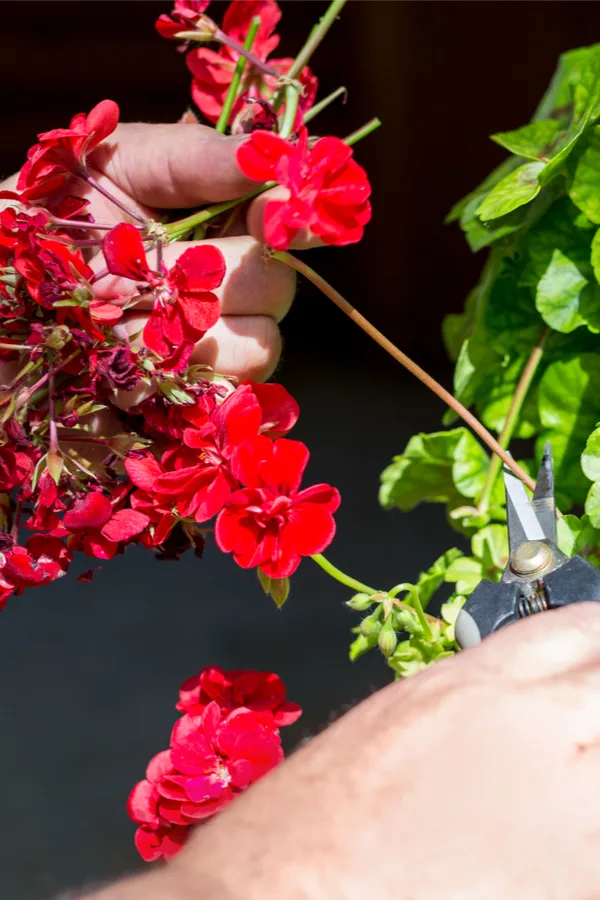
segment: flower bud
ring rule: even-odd
[[[378,634],[381,627],[380,616],[380,610],[378,607],[374,613],[362,620],[359,627],[362,635],[366,637],[370,637]]]
[[[350,600],[346,601],[346,605],[357,611],[365,611],[372,605],[373,601],[370,594],[362,593],[356,593]]]
[[[378,646],[384,656],[388,658],[392,655],[397,645],[397,637],[394,629],[393,620],[390,615],[385,621],[379,633],[378,640]]]
[[[52,329],[52,331],[46,336],[46,345],[50,348],[56,350],[60,350],[63,348],[70,338],[70,329],[64,325],[59,325]]]

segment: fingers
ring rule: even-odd
[[[157,124],[134,123],[119,125],[115,133],[91,155],[92,167],[105,174],[120,190],[146,207],[165,208],[191,207],[241,196],[255,188],[257,184],[243,176],[236,162],[236,149],[246,136],[225,136],[206,126],[193,124]]]
[[[224,316],[211,328],[197,345],[192,357],[192,362],[206,364],[221,374],[236,377],[241,380],[249,379],[260,382],[270,377],[276,368],[281,352],[281,337],[276,323],[272,317],[263,315]],[[129,335],[137,335],[132,346],[143,344],[141,332],[148,317],[148,313],[127,313],[124,321]],[[134,391],[121,392],[114,402],[118,407],[125,410],[136,404],[153,392],[152,388],[144,386]]]
[[[266,244],[263,225],[266,203],[275,200],[286,200],[290,193],[285,187],[277,186],[255,198],[250,205],[247,215],[247,225],[249,233],[261,244]],[[290,249],[299,250],[325,246],[322,240],[312,234],[309,230],[304,228],[300,230],[290,245]]]
[[[211,240],[207,242],[221,250],[225,258],[226,274],[223,283],[215,292],[221,302],[222,314],[232,316],[245,316],[250,315],[269,316],[279,322],[287,313],[292,303],[296,287],[296,274],[294,270],[277,260],[265,261],[263,247],[248,235]],[[133,281],[109,275],[99,281],[94,289],[98,299],[109,300],[116,296],[130,293],[134,286]],[[164,259],[168,267],[172,265],[180,254],[199,242],[174,243],[164,248]],[[136,309],[151,309],[153,299],[148,296],[136,304]],[[149,255],[151,265],[154,259]]]

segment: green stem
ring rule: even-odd
[[[247,63],[246,56],[240,55],[234,71],[233,77],[221,112],[215,128],[219,133],[225,133],[231,113],[232,108],[236,98],[243,74]],[[260,16],[255,16],[251,21],[243,46],[245,50],[250,51],[261,23]]]
[[[423,630],[426,640],[431,642],[433,639],[433,633],[430,624],[422,606],[418,592],[414,584],[406,583],[394,587],[393,592],[407,591],[411,599],[411,605],[416,613]],[[392,591],[389,595],[392,596]]]
[[[474,415],[448,391],[423,369],[398,348],[363,316],[337,291],[316,272],[303,262],[286,251],[272,251],[272,257],[287,264],[303,275],[325,294],[330,299],[357,325],[397,361],[434,393],[448,406],[455,411],[493,452],[497,454],[511,471],[533,491],[535,483],[530,477],[512,458],[492,435]]]
[[[545,328],[537,343],[533,349],[524,367],[518,383],[501,432],[498,439],[500,446],[506,450],[509,445],[526,397],[542,358],[545,344],[550,332],[550,328]],[[487,511],[494,486],[501,469],[502,460],[495,454],[491,459],[477,509],[479,514]]]
[[[164,225],[170,242],[180,239],[197,226],[201,225],[224,212],[253,198],[263,193],[276,185],[275,181],[270,181],[241,197],[212,205],[181,219]],[[355,132],[351,137],[355,143],[367,134]],[[364,132],[365,125],[359,132]]]
[[[288,139],[292,133],[294,126],[299,100],[299,84],[295,82],[286,86],[285,93],[285,111],[279,134],[281,138]]]
[[[380,118],[374,118],[342,140],[348,145],[351,146],[370,134],[382,125]]]
[[[346,0],[332,0],[327,10],[316,27],[314,27],[308,39],[298,54],[294,62],[289,70],[286,74],[286,79],[294,79],[299,75],[307,64],[314,52],[320,44],[345,4]]]
[[[166,231],[171,242],[177,240],[197,226],[202,224],[222,213],[257,196],[275,185],[275,182],[268,182],[241,197],[212,205],[189,216],[171,223],[165,226]]]
[[[316,104],[303,115],[304,124],[306,124],[316,117],[321,112],[341,95],[347,93],[347,89],[343,86],[341,86]]]
[[[376,590],[366,585],[347,575],[334,565],[321,554],[315,554],[310,557],[326,572],[332,577],[341,583],[349,587],[358,592],[365,593],[371,595],[377,593]]]

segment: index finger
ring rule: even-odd
[[[91,165],[101,172],[130,197],[144,206],[163,209],[191,207],[236,198],[257,188],[255,183],[243,175],[236,162],[236,150],[247,135],[225,136],[209,127],[193,123],[159,124],[131,123],[119,125],[114,133],[96,149],[90,158]]]

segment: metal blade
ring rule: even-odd
[[[557,537],[556,510],[554,476],[552,451],[550,442],[546,442],[533,496],[532,504],[539,522],[548,540],[556,545]]]
[[[522,483],[506,466],[504,472],[504,480],[506,493],[507,519],[509,543],[509,552],[511,556],[520,545],[528,541],[539,540],[545,540],[546,536],[538,519]]]

